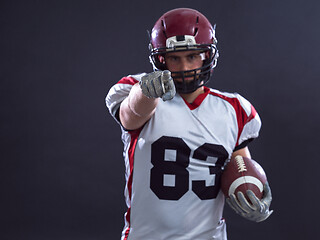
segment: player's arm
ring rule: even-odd
[[[159,98],[149,98],[144,95],[138,83],[132,87],[132,88],[127,98],[121,103],[120,108],[119,115],[121,123],[123,127],[129,130],[134,130],[139,128],[145,124],[149,120],[153,114],[157,105]]]
[[[251,158],[251,155],[249,150],[248,147],[244,147],[244,148],[239,149],[233,152],[232,156],[233,158],[238,155],[242,156],[243,157]]]
[[[263,221],[271,215],[273,211],[269,209],[271,204],[272,198],[271,190],[269,186],[268,181],[264,186],[264,194],[262,199],[257,198],[254,193],[250,189],[246,193],[251,202],[250,204],[242,192],[238,192],[237,197],[234,193],[229,196],[231,197],[226,200],[230,207],[237,213],[243,217],[247,219],[252,221],[259,222]],[[252,158],[250,153],[248,147],[246,147],[233,152],[232,157],[239,155],[245,157]]]
[[[127,98],[121,103],[120,108],[119,115],[121,123],[123,127],[129,130],[134,130],[139,128],[143,126],[151,117],[154,113],[160,97],[165,101],[170,100],[174,97],[176,92],[171,73],[167,70],[163,71],[159,71],[150,73],[145,75],[141,78],[140,82],[134,85],[131,90]]]

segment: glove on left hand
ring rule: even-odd
[[[237,194],[238,200],[235,195],[235,194],[230,195],[230,198],[227,198],[226,200],[230,207],[237,213],[243,217],[247,219],[252,221],[259,222],[263,221],[269,217],[272,214],[273,210],[269,210],[270,205],[272,200],[272,197],[271,190],[268,183],[267,182],[264,186],[264,195],[262,199],[261,200],[256,197],[254,193],[250,190],[247,191],[247,195],[250,200],[252,204],[249,203],[242,192],[238,192]]]

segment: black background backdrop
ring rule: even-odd
[[[153,70],[148,61],[148,40],[146,31],[151,29],[154,23],[164,12],[177,7],[190,7],[199,10],[213,23],[217,24],[216,31],[220,56],[213,78],[209,85],[222,91],[239,92],[252,102],[262,118],[263,126],[260,137],[250,147],[253,157],[261,163],[268,175],[274,198],[272,207],[275,211],[267,221],[257,224],[241,218],[226,207],[225,214],[228,224],[229,239],[314,239],[318,237],[319,193],[318,179],[319,159],[317,152],[319,145],[319,79],[320,1],[275,0],[193,1],[119,1],[112,2],[99,0],[31,1],[1,0],[0,5],[0,39],[1,45],[0,64],[0,138],[0,239],[17,240],[36,239],[120,239],[125,207],[123,196],[124,180],[124,168],[119,127],[109,114],[105,106],[104,99],[110,87],[124,75]]]

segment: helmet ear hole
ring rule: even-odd
[[[155,55],[150,57],[150,62],[153,64],[154,70],[167,70],[165,62],[165,59],[163,55],[159,54],[160,55]]]
[[[161,64],[165,64],[165,59],[163,55],[159,55],[158,57],[159,61]]]

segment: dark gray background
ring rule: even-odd
[[[314,239],[318,236],[319,192],[318,178],[319,162],[317,151],[319,147],[319,82],[320,2],[315,0],[278,0],[190,1],[104,1],[100,0],[30,1],[1,0],[0,5],[0,38],[1,44],[0,61],[0,122],[1,151],[0,156],[0,239],[6,240],[97,239],[119,239],[122,227],[125,208],[123,196],[124,180],[124,168],[119,127],[109,114],[105,106],[104,98],[110,87],[124,75],[152,70],[147,58],[147,31],[165,11],[178,7],[192,7],[206,15],[211,22],[217,24],[217,35],[220,54],[219,62],[209,86],[225,91],[240,93],[252,102],[262,118],[263,126],[260,137],[250,146],[253,157],[261,163],[268,175],[274,198],[272,207],[276,212],[264,223],[253,223],[239,217],[226,206],[229,239]]]

